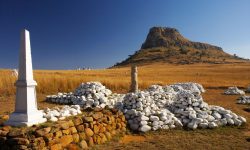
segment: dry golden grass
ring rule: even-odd
[[[152,84],[169,84],[179,82],[196,82],[200,83],[207,88],[218,88],[231,86],[235,85],[241,87],[247,87],[250,83],[250,63],[242,63],[240,64],[205,64],[183,65],[156,64],[152,65],[142,66],[138,68],[139,87],[142,89],[148,88],[147,87]],[[37,93],[44,94],[54,94],[58,92],[66,92],[73,91],[80,83],[90,81],[99,81],[115,92],[123,93],[129,91],[130,79],[130,68],[126,67],[126,68],[109,69],[99,70],[93,70],[77,71],[73,70],[65,71],[57,70],[59,71],[35,70],[34,77],[38,84],[37,89]],[[16,79],[15,77],[11,76],[11,70],[0,70],[0,93],[3,95],[14,95],[15,91],[15,87],[13,85]]]

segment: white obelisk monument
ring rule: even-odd
[[[5,122],[6,125],[17,126],[33,126],[31,125],[42,123],[46,121],[46,120],[43,116],[42,112],[37,109],[37,103],[35,86],[37,85],[36,81],[34,81],[33,76],[32,62],[31,53],[30,38],[29,31],[24,29],[21,33],[21,44],[19,56],[19,68],[18,79],[15,84],[16,88],[17,86],[16,97],[15,110],[10,116],[9,120]]]

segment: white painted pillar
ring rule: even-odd
[[[21,33],[21,44],[19,56],[19,68],[18,79],[15,84],[16,88],[17,86],[16,96],[15,111],[10,115],[10,119],[6,122],[5,123],[6,125],[17,126],[33,126],[31,125],[42,123],[46,121],[46,120],[43,116],[42,112],[37,110],[37,103],[35,86],[37,85],[36,81],[34,81],[33,77],[32,60],[31,55],[30,38],[29,31],[24,29]]]
[[[130,91],[136,93],[134,92],[138,92],[138,85],[137,70],[137,66],[133,64],[132,63],[131,70],[131,84]]]

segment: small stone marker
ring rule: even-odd
[[[31,125],[42,123],[46,121],[46,120],[47,119],[43,118],[43,113],[37,109],[37,103],[35,86],[38,84],[33,79],[32,59],[31,57],[30,36],[28,31],[24,29],[21,33],[21,44],[19,56],[19,68],[18,79],[15,84],[16,88],[17,86],[16,96],[15,111],[10,115],[10,119],[4,123],[5,125],[18,126],[33,126]]]
[[[138,87],[137,72],[137,66],[136,65],[132,65],[131,68],[131,92],[138,92]]]

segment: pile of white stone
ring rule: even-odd
[[[239,89],[236,87],[229,87],[224,93],[224,94],[229,95],[243,95],[246,93],[244,91]]]
[[[129,93],[124,97],[123,106],[123,111],[130,127],[132,130],[146,132],[150,130],[164,129],[175,128],[176,125],[181,126],[182,126],[181,122],[169,111],[166,109],[161,109],[163,108],[165,104],[164,102],[168,102],[169,101],[171,97],[166,93],[161,95],[155,91],[153,90],[151,91],[143,91],[136,93]],[[155,87],[157,86],[152,86]]]
[[[83,83],[77,88],[76,88],[74,92],[66,93],[58,93],[57,95],[53,95],[47,96],[46,101],[54,103],[65,104],[70,104],[79,105],[84,108],[93,107],[100,107],[104,108],[107,105],[113,107],[111,106],[115,106],[116,102],[122,101],[122,100],[124,96],[123,94],[112,94],[111,90],[108,89],[99,82],[86,82],[88,83]]]
[[[238,126],[246,122],[246,119],[237,115],[231,111],[218,106],[211,106],[204,102],[201,94],[205,91],[201,84],[193,83],[179,83],[167,86],[152,85],[148,89],[134,93],[120,94],[114,94],[99,82],[89,82],[83,83],[72,93],[60,93],[57,95],[47,97],[47,101],[63,104],[75,104],[79,105],[83,108],[92,107],[105,107],[106,105],[117,108],[123,111],[129,125],[132,130],[137,131],[146,132],[150,130],[167,129],[174,128],[178,126],[183,126],[191,129],[202,128],[214,128],[219,126],[232,125]],[[65,106],[66,113],[59,111],[59,109],[48,110],[44,111],[47,119],[53,121],[63,119],[68,115],[73,113],[69,110],[70,106]],[[230,89],[228,93],[242,93],[235,87]]]
[[[203,100],[200,94],[195,96],[191,91],[180,91],[177,93],[177,97],[176,99],[169,108],[175,115],[183,124],[185,126],[192,129],[201,128],[214,128],[220,126],[230,125],[234,125],[238,126],[246,122],[245,118],[238,116],[234,113],[221,107],[217,106],[210,106],[205,102]]]
[[[246,122],[246,119],[230,111],[218,106],[210,106],[205,102],[203,100],[201,93],[205,92],[204,88],[200,84],[194,83],[177,83],[177,84],[166,86],[153,85],[149,89],[135,93],[131,93],[127,94],[124,98],[123,105],[123,111],[128,121],[129,125],[132,130],[146,132],[150,130],[164,129],[173,128],[177,126],[183,126],[191,129],[202,128],[214,128],[220,126],[230,125],[234,125],[238,126]]]
[[[67,117],[74,116],[82,113],[79,105],[72,105],[70,106],[66,105],[64,106],[60,108],[61,107],[54,107],[53,109],[47,108],[44,110],[43,111],[43,117],[45,118],[49,121],[50,121],[54,122],[59,120],[63,120]]]
[[[250,96],[242,96],[239,98],[238,99],[237,103],[240,104],[250,104]]]

